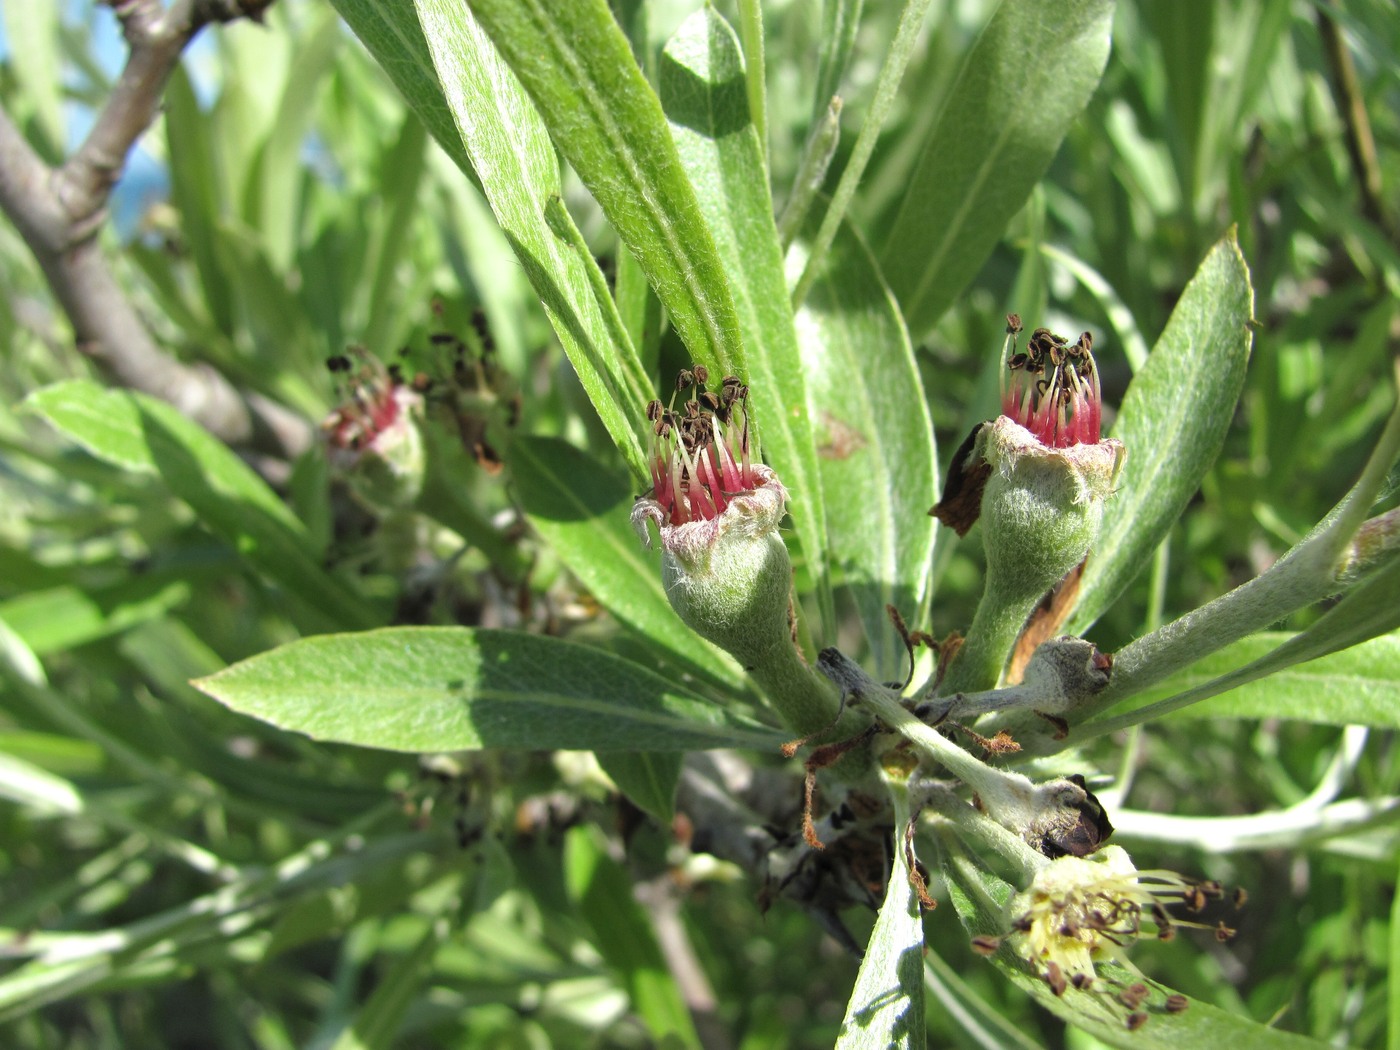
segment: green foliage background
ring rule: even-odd
[[[520,177],[573,231],[514,225],[435,141],[460,142],[454,126],[426,128],[328,5],[282,0],[261,26],[222,27],[174,80],[144,148],[169,170],[170,191],[105,243],[124,285],[163,344],[319,421],[340,399],[323,362],[349,345],[430,362],[437,332],[479,343],[480,310],[505,379],[471,406],[507,464],[497,475],[439,434],[417,513],[376,519],[350,500],[317,447],[290,464],[244,463],[197,427],[115,392],[50,384],[95,377],[14,228],[0,222],[0,1034],[11,1047],[650,1046],[662,1032],[681,1045],[818,1048],[834,1041],[859,964],[790,905],[761,910],[755,885],[735,869],[691,856],[663,820],[670,803],[656,770],[577,752],[483,749],[426,767],[415,756],[313,742],[222,708],[187,683],[298,637],[388,625],[469,625],[565,636],[601,662],[625,655],[703,697],[729,696],[732,742],[766,741],[742,674],[675,620],[625,518],[641,453],[631,421],[584,396],[585,370],[635,412],[689,356],[733,363],[739,330],[769,331],[761,294],[783,293],[781,265],[726,242],[714,193],[660,180],[674,216],[696,208],[749,295],[711,302],[719,283],[680,267],[667,333],[645,278],[573,171],[551,182],[552,153],[520,156]],[[1120,2],[1104,76],[1058,151],[994,114],[940,129],[943,99],[989,95],[988,85],[954,83],[995,4],[933,4],[833,251],[877,262],[900,304],[944,465],[972,424],[996,414],[996,355],[1006,312],[1096,337],[1108,403],[1116,404],[1203,257],[1232,225],[1255,287],[1256,344],[1221,455],[1155,557],[1090,634],[1110,651],[1266,569],[1340,499],[1360,472],[1393,403],[1400,272],[1393,189],[1400,177],[1400,21],[1384,0],[1333,9],[1356,63],[1390,213],[1365,215],[1312,4],[1269,1]],[[1133,958],[1155,978],[1222,1009],[1344,1046],[1400,1046],[1400,995],[1387,995],[1400,947],[1395,898],[1400,670],[1393,634],[1088,748],[1088,761],[1110,774],[1133,758],[1132,808],[1187,817],[1252,814],[1347,797],[1380,806],[1362,825],[1221,854],[1206,833],[1130,842],[1138,865],[1197,873],[1250,889],[1237,940],[1143,945]],[[780,211],[833,84],[846,100],[828,194],[859,145],[901,6],[795,0],[764,5],[770,191]],[[106,97],[90,11],[8,4],[0,99],[39,150],[58,160],[77,114]],[[1090,1045],[975,955],[950,906],[926,915],[929,1045]],[[853,369],[869,399],[898,384],[906,359],[864,367],[860,342],[895,314],[860,318],[820,276],[808,299],[829,360],[764,376],[772,403],[803,405],[802,383],[826,390]],[[567,358],[511,241],[546,244],[576,281],[564,297],[593,297],[593,257],[612,285],[617,310],[583,318]],[[764,447],[825,482],[827,507],[796,506],[797,537],[810,558],[866,494],[768,424]],[[980,591],[980,545],[940,538],[931,563],[938,596],[922,624],[938,635],[967,626]],[[815,624],[830,617],[842,645],[898,668],[897,651],[871,652],[863,629],[884,603],[841,588],[829,603],[798,570]],[[614,5],[666,102],[663,46],[695,4]],[[997,41],[998,77],[1044,76],[1052,94],[1086,73],[1061,61],[1055,36]],[[695,1028],[665,964],[682,929],[716,1000]],[[936,495],[934,482],[891,467],[897,514],[920,516]],[[986,192],[954,201],[908,188],[957,177],[959,163],[987,170]],[[1244,644],[1153,696],[1165,696],[1262,654]],[[929,455],[923,413],[887,422],[912,457]],[[963,288],[936,267],[982,244],[991,255]],[[664,923],[626,892],[630,880],[679,906]],[[921,208],[948,243],[909,243]],[[640,192],[627,171],[602,171],[624,203]],[[621,328],[637,353],[621,365],[606,354]],[[621,110],[636,101],[640,77],[606,96]],[[560,149],[581,171],[609,154]],[[916,608],[928,599],[922,576],[899,596]],[[785,768],[771,747],[753,752],[762,772]],[[768,214],[762,192],[729,214]],[[1293,632],[1317,620],[1316,607],[1279,626]],[[846,915],[862,942],[875,916]],[[637,215],[636,242],[664,235]],[[958,155],[931,153],[929,141],[963,143]]]

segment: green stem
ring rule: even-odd
[[[927,756],[982,796],[998,798],[1004,795],[1029,796],[1033,786],[1022,774],[1010,773],[990,767],[917,718],[888,691],[872,689],[861,694],[861,704],[887,727],[902,735]]]
[[[939,689],[941,696],[989,690],[997,686],[1006,663],[1020,633],[1038,600],[1038,596],[1019,601],[990,600],[994,590],[988,586],[963,645],[954,658]]]
[[[766,107],[764,41],[761,0],[740,0],[739,8],[740,20],[740,37],[744,58],[747,96],[751,120],[756,131],[765,167],[768,160],[768,139]]]
[[[803,225],[812,204],[824,183],[829,166],[840,140],[840,114],[843,101],[837,96],[833,96],[825,113],[809,135],[789,197],[777,222],[779,236],[785,249]]]
[[[931,0],[907,0],[897,31],[878,78],[871,106],[811,249],[802,274],[792,293],[792,304],[794,311],[802,304],[821,267],[875,147],[881,130],[893,106],[898,87],[912,55]]]
[[[786,724],[799,735],[825,734],[836,723],[840,707],[839,698],[833,685],[803,661],[793,644],[776,646],[767,658],[753,667],[750,671]]]

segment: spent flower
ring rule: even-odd
[[[966,643],[945,678],[945,692],[982,690],[996,686],[1015,640],[1036,603],[1087,556],[1098,533],[1104,501],[1111,493],[1125,454],[1121,441],[1101,438],[1102,410],[1099,382],[1087,332],[1073,344],[1043,328],[1036,330],[1025,353],[1014,352],[1021,320],[1010,314],[1002,357],[1005,362],[1003,404],[1006,414],[976,428],[954,458],[942,498],[931,512],[962,535],[981,517],[987,564],[986,587]]]
[[[792,568],[779,528],[786,509],[787,493],[774,471],[757,461],[748,414],[748,387],[735,376],[724,377],[717,391],[707,389],[709,371],[700,365],[680,372],[669,406],[653,400],[646,409],[652,432],[651,489],[636,500],[630,519],[646,546],[651,547],[650,523],[657,525],[663,554],[663,585],[671,606],[692,629],[731,654],[760,682],[793,728],[807,734],[828,727],[837,710],[830,688],[804,665],[794,643],[790,597]],[[676,394],[687,395],[677,408]]]
[[[332,466],[342,473],[354,495],[374,510],[387,510],[406,506],[415,500],[422,488],[426,458],[419,422],[423,409],[423,397],[384,367],[378,358],[359,352],[360,367],[356,370],[349,356],[337,355],[326,363],[332,374],[343,377],[348,388],[340,405],[332,411],[322,423]]]

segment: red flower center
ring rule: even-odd
[[[671,525],[716,518],[725,511],[733,495],[754,489],[758,484],[750,460],[749,427],[746,409],[748,387],[735,376],[724,377],[718,394],[705,389],[709,371],[698,364],[693,370],[682,370],[677,379],[676,393],[692,392],[677,411],[674,393],[667,408],[659,400],[649,403],[647,413],[653,425],[651,468],[653,486],[651,497],[664,507]]]
[[[1016,335],[1021,329],[1019,317],[1009,315],[1004,362],[1010,375],[1002,374],[1002,412],[1028,430],[1046,446],[1062,449],[1077,444],[1096,444],[1100,439],[1102,412],[1098,372],[1091,352],[1092,336],[1085,331],[1074,344],[1044,328],[1035,329],[1024,353],[1015,353]]]
[[[348,356],[338,355],[328,359],[327,366],[332,373],[346,376],[349,389],[342,402],[322,424],[331,447],[357,452],[372,443],[376,437],[391,427],[399,418],[401,405],[396,393],[402,385],[378,360],[361,353],[362,366],[356,374],[351,375],[354,365]]]

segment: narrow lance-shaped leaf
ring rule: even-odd
[[[1395,599],[1400,590],[1400,557],[1361,581],[1316,623],[1252,663],[1179,694],[1121,716],[1089,722],[1082,729],[1086,735],[1096,735],[1170,713],[1238,686],[1254,682],[1295,665],[1338,652],[1400,627],[1400,603]],[[1388,722],[1394,720],[1396,692],[1392,684],[1387,691],[1391,702],[1384,718]]]
[[[757,395],[753,403],[764,454],[789,491],[789,509],[814,578],[822,588],[825,540],[822,484],[804,380],[804,365],[795,330],[761,145],[749,116],[743,61],[738,40],[719,14],[709,6],[687,18],[663,50],[659,73],[661,97],[681,161],[699,195],[700,207],[730,278],[736,310],[747,339],[748,375]]]
[[[696,635],[676,614],[665,597],[657,556],[645,550],[628,520],[634,497],[626,478],[560,439],[519,436],[511,441],[509,456],[518,495],[530,523],[603,606],[674,661],[722,688],[738,693],[750,689],[736,660]]]
[[[651,751],[775,746],[776,734],[698,698],[656,674],[602,650],[550,638],[514,632],[460,628],[394,628],[357,634],[325,635],[303,639],[244,661],[194,683],[203,691],[237,711],[317,739],[395,751],[444,751],[490,747],[540,749],[635,750]]]
[[[561,201],[562,187],[558,162],[543,123],[518,82],[465,6],[445,0],[416,0],[418,13],[445,96],[485,195],[542,302],[588,394],[615,443],[636,472],[645,471],[632,419],[649,398],[650,388],[619,320],[602,276],[590,252],[580,249],[581,241]]]
[[[1253,295],[1248,270],[1232,231],[1211,250],[1184,291],[1145,365],[1137,372],[1124,399],[1112,436],[1124,442],[1127,455],[1112,499],[1106,501],[1100,533],[1083,575],[1071,632],[1080,634],[1122,593],[1178,519],[1220,451],[1242,389],[1250,350]]]
[[[86,380],[74,380],[42,389],[30,396],[25,404],[96,457],[129,471],[159,477],[172,494],[190,505],[203,524],[279,585],[299,604],[306,620],[317,627],[369,627],[379,619],[363,598],[321,568],[318,554],[301,524],[263,480],[217,439],[167,404],[141,394],[105,390]]]
[[[1271,669],[1266,677],[1247,682],[1230,679],[1226,690],[1179,708],[1176,716],[1196,718],[1289,719],[1328,725],[1363,725],[1400,730],[1400,635],[1391,633],[1288,669]],[[1202,659],[1187,671],[1179,672],[1133,699],[1134,706],[1146,707],[1164,699],[1190,693],[1265,659],[1296,636],[1277,632],[1265,632],[1248,637]]]
[[[909,825],[909,808],[906,785],[889,782],[894,812],[894,855],[885,896],[851,996],[836,1045],[837,1050],[922,1050],[925,1046],[923,957],[924,945],[921,905],[912,883],[904,832]]]
[[[965,64],[929,136],[879,256],[915,340],[928,331],[977,272],[1052,161],[1063,138],[1097,86],[1109,53],[1113,0],[1010,0],[999,5]]]
[[[933,431],[914,356],[900,313],[867,248],[849,225],[843,225],[797,317],[817,433],[824,491],[829,494],[827,528],[838,584],[852,595],[872,648],[876,676],[887,679],[902,675],[903,645],[891,626],[885,607],[892,605],[913,624],[920,620],[927,597],[935,523],[926,511],[939,487]]]
[[[574,0],[564,4],[535,0],[471,0],[472,10],[538,108],[553,141],[593,195],[618,234],[642,266],[694,360],[721,373],[747,374],[741,331],[724,270],[691,185],[684,172],[658,100],[637,65],[626,38],[613,19],[605,0]]]
[[[665,825],[669,825],[675,814],[675,798],[685,754],[678,752],[646,752],[602,751],[597,753],[600,765],[621,791],[634,805]]]
[[[434,71],[431,53],[411,0],[332,0],[332,5],[384,70],[400,93],[445,151],[464,172],[472,172],[472,164],[466,153],[449,106]]]
[[[594,935],[592,943],[622,981],[632,1001],[633,1008],[661,1045],[698,1048],[700,1044],[690,1015],[647,917],[633,896],[630,876],[607,852],[596,829],[576,826],[567,833],[564,850],[564,876],[568,894],[581,917],[591,926]]]
[[[437,0],[374,2],[367,0],[334,0],[338,11],[385,69],[414,110],[462,169],[473,174],[551,321],[576,373],[611,437],[636,475],[645,477],[646,467],[634,422],[650,394],[640,365],[626,337],[619,339],[604,314],[613,304],[600,302],[596,289],[602,279],[595,262],[550,225],[545,213],[563,192],[557,158],[538,113],[464,5]]]

